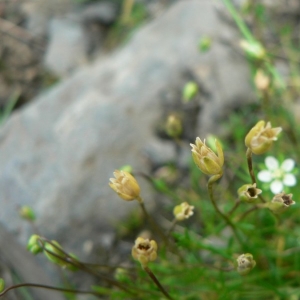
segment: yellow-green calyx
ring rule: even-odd
[[[241,275],[246,275],[255,267],[256,263],[254,259],[253,258],[252,254],[248,253],[240,255],[237,259],[237,272]]]
[[[29,238],[27,245],[27,250],[31,252],[31,253],[35,255],[43,251],[43,249],[39,240],[40,240],[40,236],[39,236],[35,234]]]
[[[170,114],[167,119],[165,128],[167,135],[173,138],[179,138],[182,133],[183,129],[182,125],[182,121],[178,114]]]
[[[269,121],[265,126],[265,121],[260,121],[250,130],[245,139],[245,144],[254,154],[259,155],[264,153],[268,151],[271,147],[274,141],[278,140],[277,139],[278,134],[282,131],[282,127],[273,128],[271,127],[271,123]]]
[[[25,219],[29,221],[34,221],[36,218],[35,214],[32,208],[28,206],[24,205],[26,206],[22,206],[19,211],[20,216]]]
[[[220,144],[217,140],[215,140],[217,152],[217,154],[213,152],[210,148],[205,145],[205,139],[203,143],[199,137],[197,137],[195,143],[196,144],[190,144],[192,148],[192,153],[193,159],[195,163],[202,172],[208,175],[221,175],[223,171],[222,172],[222,167],[224,163],[224,156],[222,148]]]
[[[53,240],[52,239],[51,243],[47,242],[45,242],[44,247],[44,253],[47,258],[52,262],[60,266],[60,267],[65,268],[71,271],[75,271],[79,269],[76,265],[76,262],[78,262],[78,258],[73,254],[66,254],[61,246],[57,241]]]
[[[52,262],[61,266],[65,264],[66,263],[62,260],[65,258],[65,254],[61,246],[57,241],[53,240],[52,239],[51,243],[47,242],[45,242],[44,247],[44,253],[47,258]]]
[[[139,199],[140,197],[140,189],[139,185],[134,177],[128,172],[124,171],[116,170],[114,173],[115,178],[110,178],[110,182],[109,184],[112,189],[118,194],[120,198],[127,201],[131,201],[135,199]]]
[[[292,194],[285,194],[283,191],[282,193],[276,194],[271,201],[272,202],[267,203],[266,206],[268,208],[274,213],[276,214],[280,214],[284,212],[290,206],[295,204],[295,201],[292,200]]]
[[[197,95],[198,91],[198,86],[196,82],[191,81],[187,83],[186,83],[183,90],[183,98],[184,102],[188,102],[194,98]]]
[[[194,208],[195,207],[190,205],[186,202],[184,202],[174,208],[173,213],[177,221],[181,221],[188,218],[194,214],[193,210]]]
[[[0,292],[2,292],[4,290],[5,286],[5,282],[3,278],[0,278]]]
[[[267,90],[270,86],[270,79],[265,72],[261,69],[259,69],[256,73],[254,79],[254,83],[256,87],[258,90],[263,92]]]
[[[253,59],[257,60],[261,60],[265,58],[266,54],[266,52],[262,45],[259,43],[255,41],[251,41],[251,42],[244,40],[243,39],[240,43],[241,48],[245,51],[247,55]]]
[[[143,267],[147,266],[148,262],[153,261],[157,258],[157,243],[153,240],[145,239],[141,237],[138,237],[135,242],[135,244],[132,249],[132,255],[134,259],[139,261]]]
[[[256,187],[256,183],[252,184],[246,184],[239,188],[238,191],[238,195],[240,200],[243,201],[250,203],[251,203],[255,202],[258,197],[258,195],[262,193],[262,190],[257,188]]]

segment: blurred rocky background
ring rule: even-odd
[[[2,272],[10,276],[6,266],[13,269],[26,281],[51,281],[51,270],[43,277],[42,262],[29,257],[25,249],[26,242],[32,231],[31,226],[19,217],[18,208],[27,204],[35,210],[37,217],[36,225],[42,235],[58,240],[64,247],[87,260],[102,259],[118,264],[130,253],[131,243],[118,240],[115,228],[137,207],[136,203],[123,203],[107,185],[114,170],[128,164],[132,166],[135,173],[158,174],[164,164],[177,164],[182,171],[175,180],[183,180],[190,158],[190,143],[198,136],[210,134],[228,135],[224,123],[231,111],[238,111],[242,106],[253,105],[255,98],[250,84],[248,64],[239,46],[240,35],[221,1],[201,0],[94,0],[0,0],[0,103],[2,115],[0,133],[0,201],[1,205],[0,222],[0,252]],[[179,149],[164,131],[165,121],[171,113],[180,117],[183,128],[181,139],[184,146]],[[155,209],[155,194],[150,184],[142,177],[136,176],[142,186],[142,193],[149,209]],[[197,85],[197,92],[191,101],[185,103],[182,92],[186,84],[192,81]],[[36,294],[37,299],[54,299],[51,294]],[[107,257],[107,250],[115,254]],[[235,1],[238,6],[246,1]],[[209,41],[206,50],[204,40]]]

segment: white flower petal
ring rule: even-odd
[[[262,182],[270,182],[273,178],[272,174],[271,172],[267,170],[262,170],[264,171],[260,171],[257,176],[258,176],[258,179]]]
[[[265,158],[265,164],[268,170],[273,171],[279,168],[279,164],[278,160],[275,157],[269,156]]]
[[[273,194],[277,194],[283,191],[283,183],[281,181],[277,180],[276,180],[272,182],[270,186],[270,190],[271,190]]]
[[[292,174],[285,174],[283,180],[283,184],[286,186],[295,186],[297,182],[296,177]]]
[[[286,159],[286,161],[285,159],[281,165],[281,169],[285,171],[286,172],[291,172],[293,169],[295,165],[295,161],[292,159]]]

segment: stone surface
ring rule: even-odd
[[[189,0],[176,3],[165,13],[137,31],[127,45],[107,57],[96,60],[92,65],[82,68],[70,77],[36,99],[26,107],[15,113],[0,131],[0,196],[1,206],[0,221],[11,231],[15,232],[21,241],[25,241],[28,235],[28,227],[19,219],[16,207],[24,204],[32,206],[36,210],[38,218],[37,224],[44,235],[60,240],[66,239],[70,245],[83,245],[85,241],[96,238],[101,238],[101,232],[119,221],[132,209],[138,209],[137,203],[121,201],[108,186],[108,181],[114,170],[125,164],[131,164],[135,170],[148,172],[149,166],[145,150],[155,136],[155,129],[161,115],[163,96],[175,83],[181,88],[189,78],[185,76],[187,69],[201,87],[198,127],[195,131],[197,135],[218,131],[220,119],[224,118],[231,107],[241,105],[249,98],[250,92],[248,68],[243,58],[234,47],[240,37],[237,32],[221,19],[212,1]],[[203,36],[209,36],[214,40],[211,50],[204,54],[198,52],[198,41]],[[141,178],[137,178],[142,185],[142,193],[148,206],[151,202],[151,189]]]
[[[49,32],[49,40],[44,60],[44,63],[47,69],[59,76],[65,77],[75,69],[87,62],[87,55],[89,42],[88,37],[83,27],[76,17],[69,16],[68,18],[55,18],[50,21]]]
[[[26,1],[23,1],[20,6],[22,11],[25,16],[25,24],[26,28],[29,32],[31,34],[35,37],[46,37],[48,30],[48,23],[53,17],[57,17],[62,16],[69,12],[73,10],[75,6],[75,1],[71,0],[53,0],[49,1],[45,0],[30,0]]]
[[[82,11],[81,15],[83,22],[88,23],[95,23],[107,26],[113,24],[116,20],[118,16],[119,10],[119,8],[116,2],[108,1],[102,1],[94,3],[93,3],[89,5]]]
[[[170,141],[163,141],[157,138],[155,139],[148,140],[146,146],[144,150],[145,157],[149,159],[154,167],[172,162],[174,162],[176,158],[176,151],[174,143]]]

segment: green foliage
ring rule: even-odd
[[[122,0],[122,10],[120,15],[116,22],[112,26],[110,30],[106,39],[106,46],[109,48],[113,47],[128,40],[136,28],[142,24],[147,18],[147,14],[144,4],[129,0]]]

